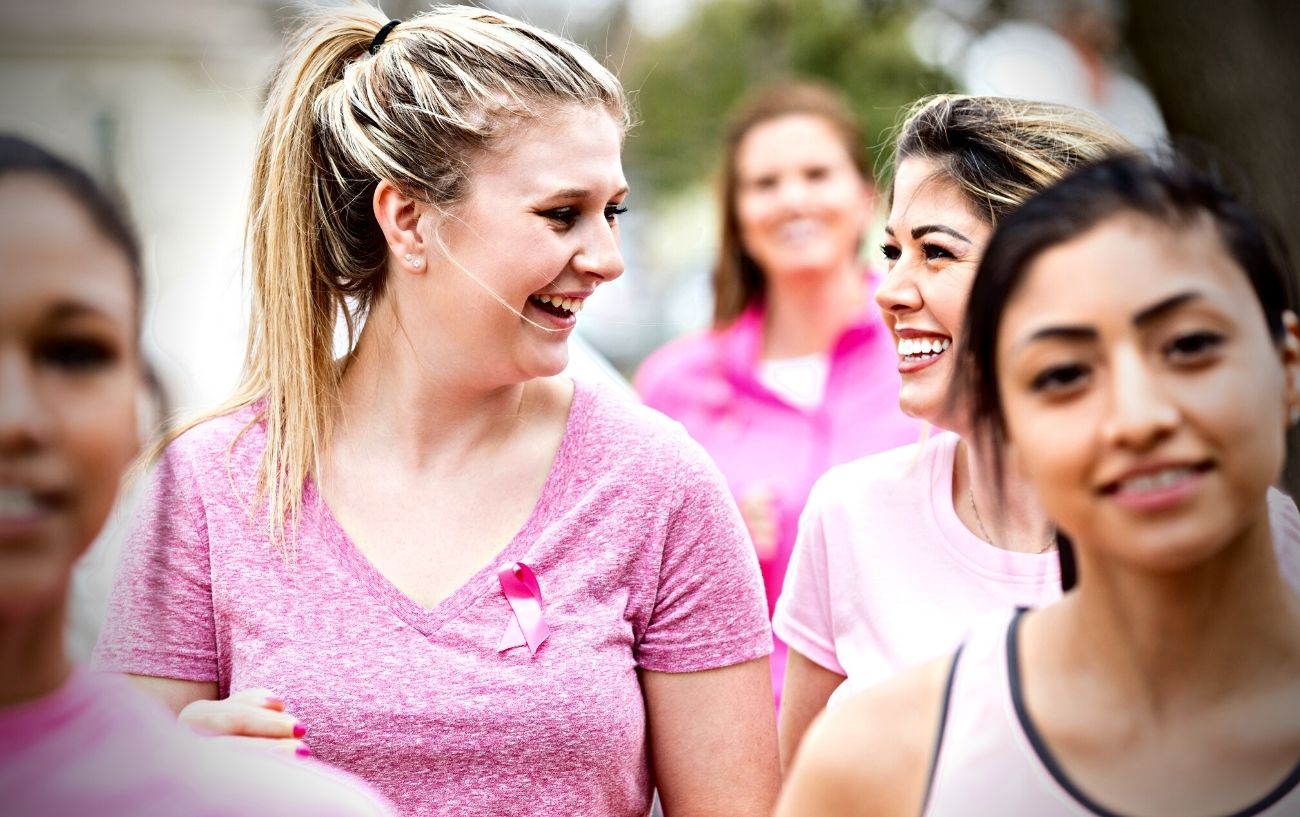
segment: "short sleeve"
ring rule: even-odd
[[[800,517],[797,536],[782,590],[775,607],[773,626],[776,633],[789,647],[825,668],[842,675],[848,674],[838,660],[833,639],[833,630],[830,598],[831,592],[821,503],[818,489],[815,485]]]
[[[97,669],[180,680],[210,682],[219,679],[207,531],[200,494],[182,453],[174,443],[151,473],[147,490],[127,535],[106,618],[92,661]]]
[[[688,455],[681,465],[678,498],[666,527],[656,594],[648,622],[635,647],[635,660],[642,669],[663,672],[691,672],[733,665],[768,655],[773,650],[764,589],[756,555],[738,510],[718,469],[695,443],[689,442]]]

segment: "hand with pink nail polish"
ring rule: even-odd
[[[268,689],[255,688],[240,691],[222,700],[196,700],[182,708],[178,717],[181,722],[201,732],[227,740],[307,757],[311,756],[311,750],[303,740],[307,733],[307,727],[286,711],[283,700]]]

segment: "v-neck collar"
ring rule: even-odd
[[[563,505],[559,501],[570,482],[568,463],[573,462],[588,424],[585,419],[595,398],[589,389],[576,381],[564,433],[538,498],[524,523],[507,544],[453,592],[430,608],[423,607],[404,593],[374,566],[345,531],[320,494],[314,480],[310,477],[304,482],[303,504],[316,518],[320,531],[345,569],[396,616],[426,637],[431,637],[486,594],[498,590],[497,570],[503,562],[524,560],[540,534]]]

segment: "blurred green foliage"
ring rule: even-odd
[[[802,76],[825,79],[846,93],[864,123],[874,167],[882,168],[901,107],[924,95],[954,89],[951,78],[922,64],[914,54],[906,33],[915,4],[896,0],[704,0],[682,27],[666,37],[637,43],[620,75],[631,92],[640,122],[627,141],[627,162],[654,194],[669,195],[712,174],[719,159],[727,114],[748,89],[771,81]]]

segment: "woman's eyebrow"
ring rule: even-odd
[[[1202,293],[1195,291],[1188,291],[1172,295],[1138,311],[1131,320],[1135,326],[1140,328],[1158,320],[1181,305],[1203,298]],[[1099,336],[1095,328],[1083,325],[1058,325],[1040,328],[1018,343],[1017,346],[1025,346],[1037,341],[1057,339],[1081,341],[1094,340]]]
[[[549,194],[545,198],[563,199],[567,200],[572,199],[583,199],[592,195],[592,191],[585,188],[565,188]],[[623,186],[613,193],[611,197],[617,197],[629,193],[629,187]]]
[[[924,225],[916,227],[911,230],[911,235],[914,240],[918,239],[922,236],[931,232],[938,232],[946,234],[965,242],[973,244],[974,242],[966,236],[954,229],[940,224]],[[891,225],[886,225],[884,229],[885,233],[892,237],[896,237],[895,232]]]
[[[938,232],[946,234],[968,243],[973,243],[970,239],[955,229],[939,224],[932,225],[923,225],[916,227],[911,230],[912,239],[917,239],[926,234],[933,232]]]
[[[1203,298],[1202,293],[1190,290],[1167,297],[1156,303],[1137,312],[1133,319],[1133,324],[1138,327],[1148,324],[1158,320],[1170,311],[1186,303]]]

